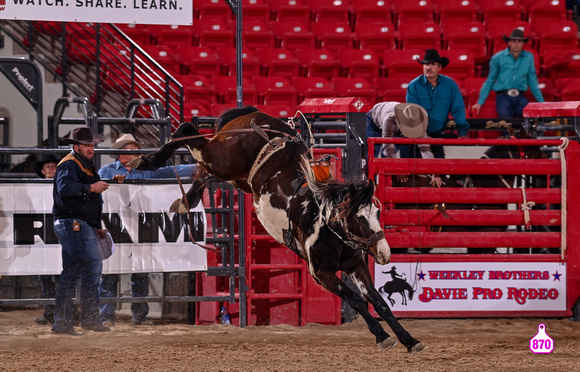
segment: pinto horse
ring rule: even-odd
[[[285,245],[307,262],[309,270],[316,282],[345,301],[363,317],[376,340],[379,350],[388,350],[396,344],[397,340],[389,335],[369,311],[365,299],[372,304],[379,315],[391,328],[400,342],[413,354],[423,351],[426,347],[411,336],[398,321],[385,301],[375,288],[365,259],[368,252],[379,264],[387,264],[390,259],[390,250],[379,222],[379,204],[374,196],[375,186],[372,181],[343,183],[334,181],[322,182],[317,181],[307,159],[308,147],[291,125],[251,107],[228,110],[218,117],[216,123],[219,132],[209,141],[190,123],[182,123],[169,142],[152,154],[143,155],[133,162],[140,169],[150,169],[163,165],[176,149],[182,146],[187,148],[205,171],[252,194],[254,206],[258,217],[268,232],[279,243]],[[350,288],[336,275],[338,270],[346,273],[358,287],[360,294]]]

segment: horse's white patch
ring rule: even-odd
[[[377,217],[380,210],[373,204],[370,205],[358,211],[357,216],[362,216],[367,220],[369,224],[369,228],[373,231],[381,231],[382,227],[381,228],[380,222]],[[378,264],[383,265],[387,264],[390,260],[391,254],[389,245],[385,238],[377,243],[377,257],[374,258]]]
[[[286,210],[273,207],[270,202],[271,194],[267,193],[260,196],[259,200],[254,203],[255,210],[258,217],[264,227],[273,238],[280,243],[283,244],[283,230],[288,228],[289,224],[288,219],[288,215]],[[288,196],[288,204],[290,198]]]
[[[351,275],[353,276],[350,276],[353,282],[357,287],[362,295],[366,297],[368,295],[368,291],[366,287],[363,282],[356,277],[357,276]]]

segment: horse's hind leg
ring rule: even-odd
[[[370,314],[366,303],[361,296],[347,286],[343,281],[338,278],[334,272],[328,272],[318,272],[315,279],[330,292],[336,295],[348,303],[355,311],[361,315],[367,324],[369,330],[375,337],[379,350],[387,350],[396,345],[397,340],[393,338],[385,331],[377,320]]]
[[[349,275],[365,297],[373,306],[382,319],[384,319],[394,332],[401,343],[406,346],[409,353],[413,354],[418,353],[424,350],[425,346],[411,336],[403,327],[394,316],[388,305],[375,288],[368,268],[362,261],[352,272],[348,273]]]

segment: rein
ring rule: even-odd
[[[197,242],[195,240],[192,233],[193,230],[191,212],[189,203],[177,170],[172,158],[171,160],[176,176],[182,195],[183,200],[186,207],[188,219],[189,227],[189,234],[192,244],[196,244],[202,248],[216,253],[220,253],[219,249],[212,248]]]

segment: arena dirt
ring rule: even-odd
[[[52,335],[49,326],[36,325],[34,318],[40,315],[40,310],[24,310],[10,311],[0,309],[0,371],[423,371],[580,371],[580,322],[573,322],[568,319],[508,318],[476,319],[402,319],[402,323],[410,333],[429,347],[425,352],[411,357],[400,344],[388,351],[380,352],[362,319],[340,326],[307,325],[303,327],[284,326],[248,327],[244,329],[229,325],[198,326],[161,322],[153,326],[135,327],[121,320],[107,333],[84,332],[83,336]],[[554,340],[555,348],[551,354],[535,355],[529,349],[529,339],[536,335],[538,323],[545,323],[548,335]]]

